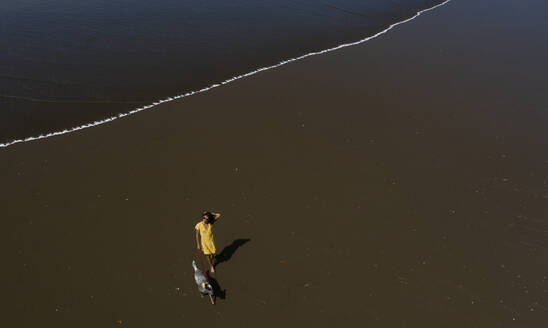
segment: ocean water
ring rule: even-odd
[[[82,0],[78,1],[56,0],[3,0],[0,4],[0,108],[0,143],[8,144],[12,141],[57,132],[98,121],[148,105],[158,100],[191,92],[251,71],[274,65],[282,61],[363,39],[384,30],[392,24],[408,19],[420,11],[441,4],[442,0],[247,0],[232,1],[160,0],[155,1],[131,0],[112,1],[104,0]]]

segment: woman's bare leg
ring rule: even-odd
[[[209,255],[206,255],[206,257],[210,266],[210,272],[213,273],[215,272],[213,264],[213,256],[215,255],[211,254],[207,254]]]

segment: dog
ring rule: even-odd
[[[194,260],[193,259],[192,264],[192,265],[194,269],[194,277],[199,290],[202,295],[202,296],[208,294],[212,303],[213,305],[214,303],[214,292],[212,287],[204,273],[198,268]]]

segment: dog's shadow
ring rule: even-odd
[[[224,291],[221,287],[218,282],[215,278],[208,274],[209,282],[212,288],[215,299],[218,298],[224,300],[226,296],[226,288]]]
[[[215,263],[215,267],[221,263],[229,261],[238,248],[250,241],[250,239],[236,239],[229,245],[224,248],[215,258],[216,259]]]

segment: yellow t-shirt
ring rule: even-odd
[[[207,227],[201,222],[200,222],[195,225],[195,229],[199,231],[200,233],[201,245],[203,252],[207,255],[216,253],[216,249],[214,241],[213,229],[213,225],[211,223],[207,225]]]

